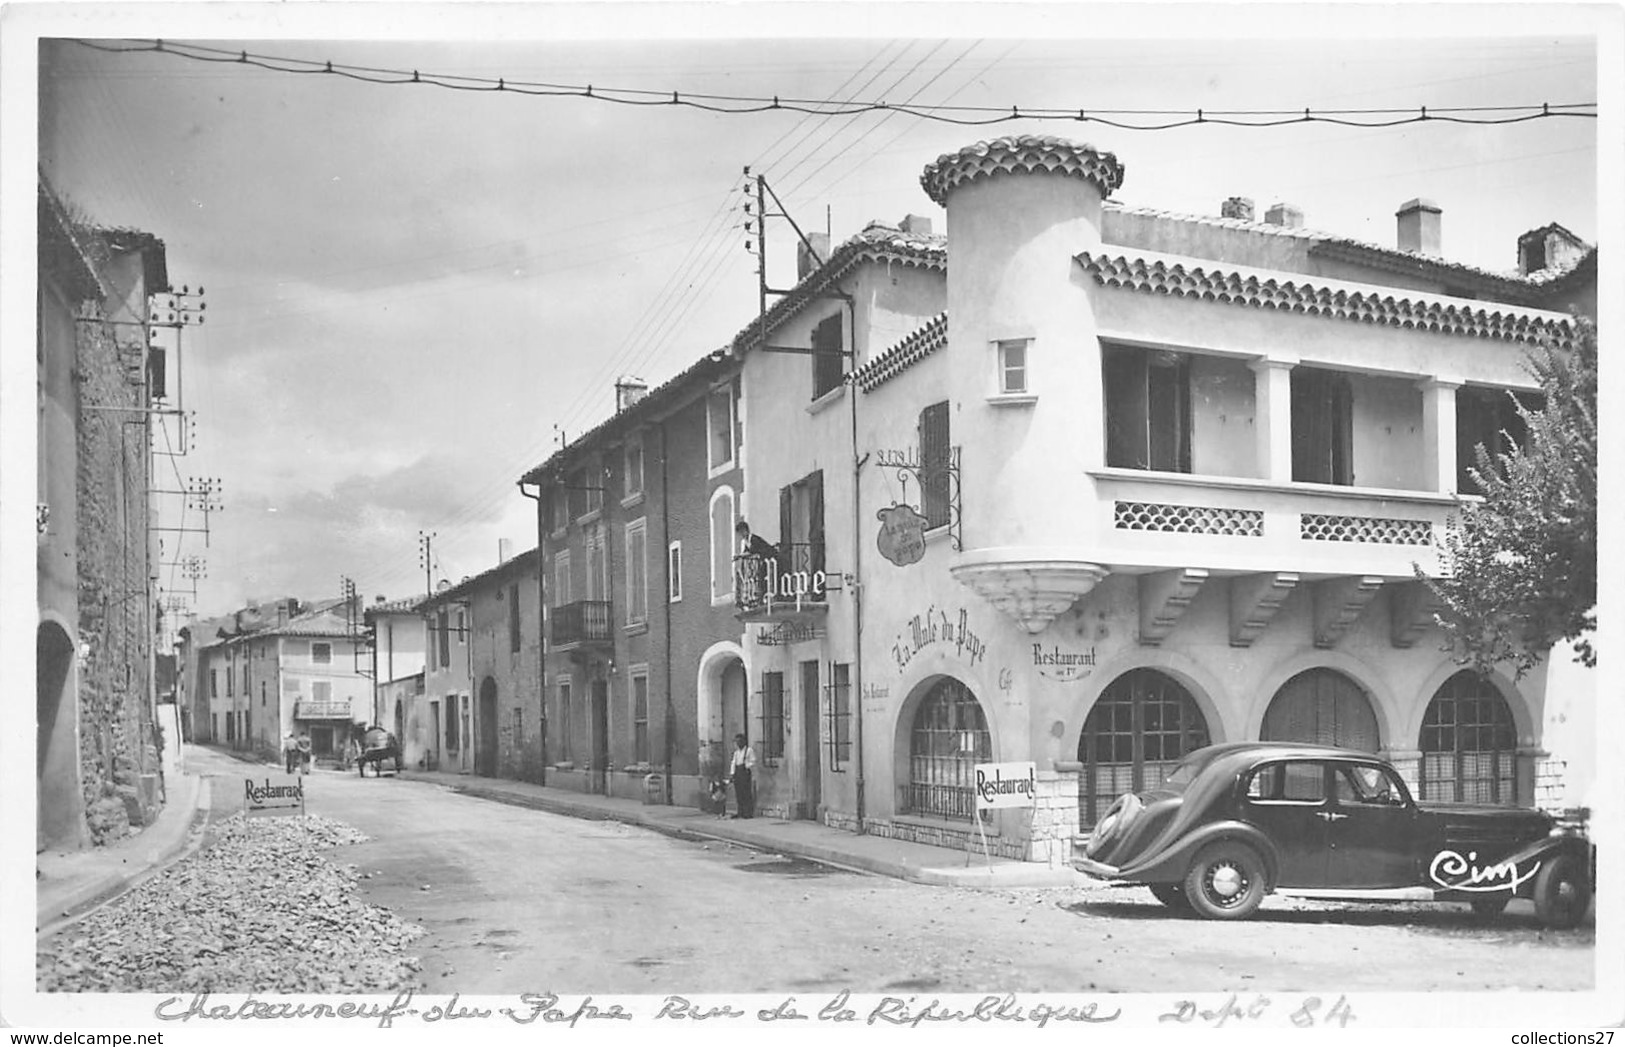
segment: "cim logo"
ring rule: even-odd
[[[1506,861],[1481,867],[1477,865],[1477,851],[1470,851],[1465,857],[1451,849],[1437,853],[1429,866],[1429,876],[1439,886],[1450,889],[1474,892],[1513,891],[1538,873],[1541,863],[1537,861],[1522,875],[1518,874],[1515,861]]]

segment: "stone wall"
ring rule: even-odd
[[[78,326],[76,374],[81,402],[78,438],[78,540],[79,637],[87,652],[80,674],[80,772],[88,826],[93,843],[105,843],[149,822],[161,805],[160,760],[147,696],[152,639],[152,619],[147,582],[149,572],[146,417],[134,411],[86,410],[88,406],[142,407],[141,355],[118,344],[139,339],[140,329],[81,321]]]

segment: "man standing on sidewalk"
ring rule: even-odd
[[[730,775],[734,786],[738,810],[737,818],[751,818],[754,814],[754,800],[753,773],[756,763],[754,751],[748,746],[745,734],[741,733],[735,736],[736,748],[732,756]]]
[[[285,765],[285,773],[291,775],[295,773],[295,767],[299,757],[299,747],[297,735],[290,729],[283,743],[283,753]]]

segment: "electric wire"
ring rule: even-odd
[[[845,103],[815,99],[682,92],[529,81],[400,70],[258,54],[155,39],[132,41],[132,46],[114,46],[80,38],[68,38],[79,45],[111,53],[159,53],[193,61],[245,65],[293,75],[331,76],[380,85],[425,85],[449,90],[545,97],[575,97],[635,107],[681,107],[728,115],[782,111],[848,116],[871,112],[898,112],[924,120],[962,126],[988,126],[1022,120],[1091,123],[1126,130],[1160,131],[1199,125],[1266,128],[1318,122],[1351,127],[1392,127],[1429,121],[1484,125],[1509,124],[1559,117],[1597,118],[1597,102],[1545,103],[1524,105],[1345,109],[1261,109],[1195,110],[1090,108],[1086,106],[974,106],[893,104],[883,101]],[[1155,123],[1130,122],[1122,117],[1167,117]],[[1519,115],[1470,116],[1494,113]]]

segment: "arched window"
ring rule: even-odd
[[[975,696],[963,684],[952,678],[945,678],[934,684],[921,702],[914,719],[910,739],[909,779],[903,787],[900,808],[909,813],[970,821],[974,817],[973,764],[991,761],[991,742],[984,715]]]
[[[1468,670],[1456,673],[1436,692],[1427,709],[1421,731],[1420,791],[1422,800],[1509,805],[1517,803],[1516,772],[1516,734],[1508,704],[1492,684]]]
[[[1376,716],[1363,689],[1350,678],[1335,670],[1316,668],[1299,673],[1280,688],[1266,711],[1260,734],[1261,740],[1299,742],[1340,746],[1374,753],[1380,748],[1380,740]]]
[[[1085,765],[1079,784],[1080,827],[1092,826],[1118,795],[1154,787],[1189,752],[1209,744],[1209,732],[1203,715],[1186,689],[1167,675],[1152,669],[1134,669],[1115,679],[1103,692],[1087,717],[1079,744],[1079,761]]]

